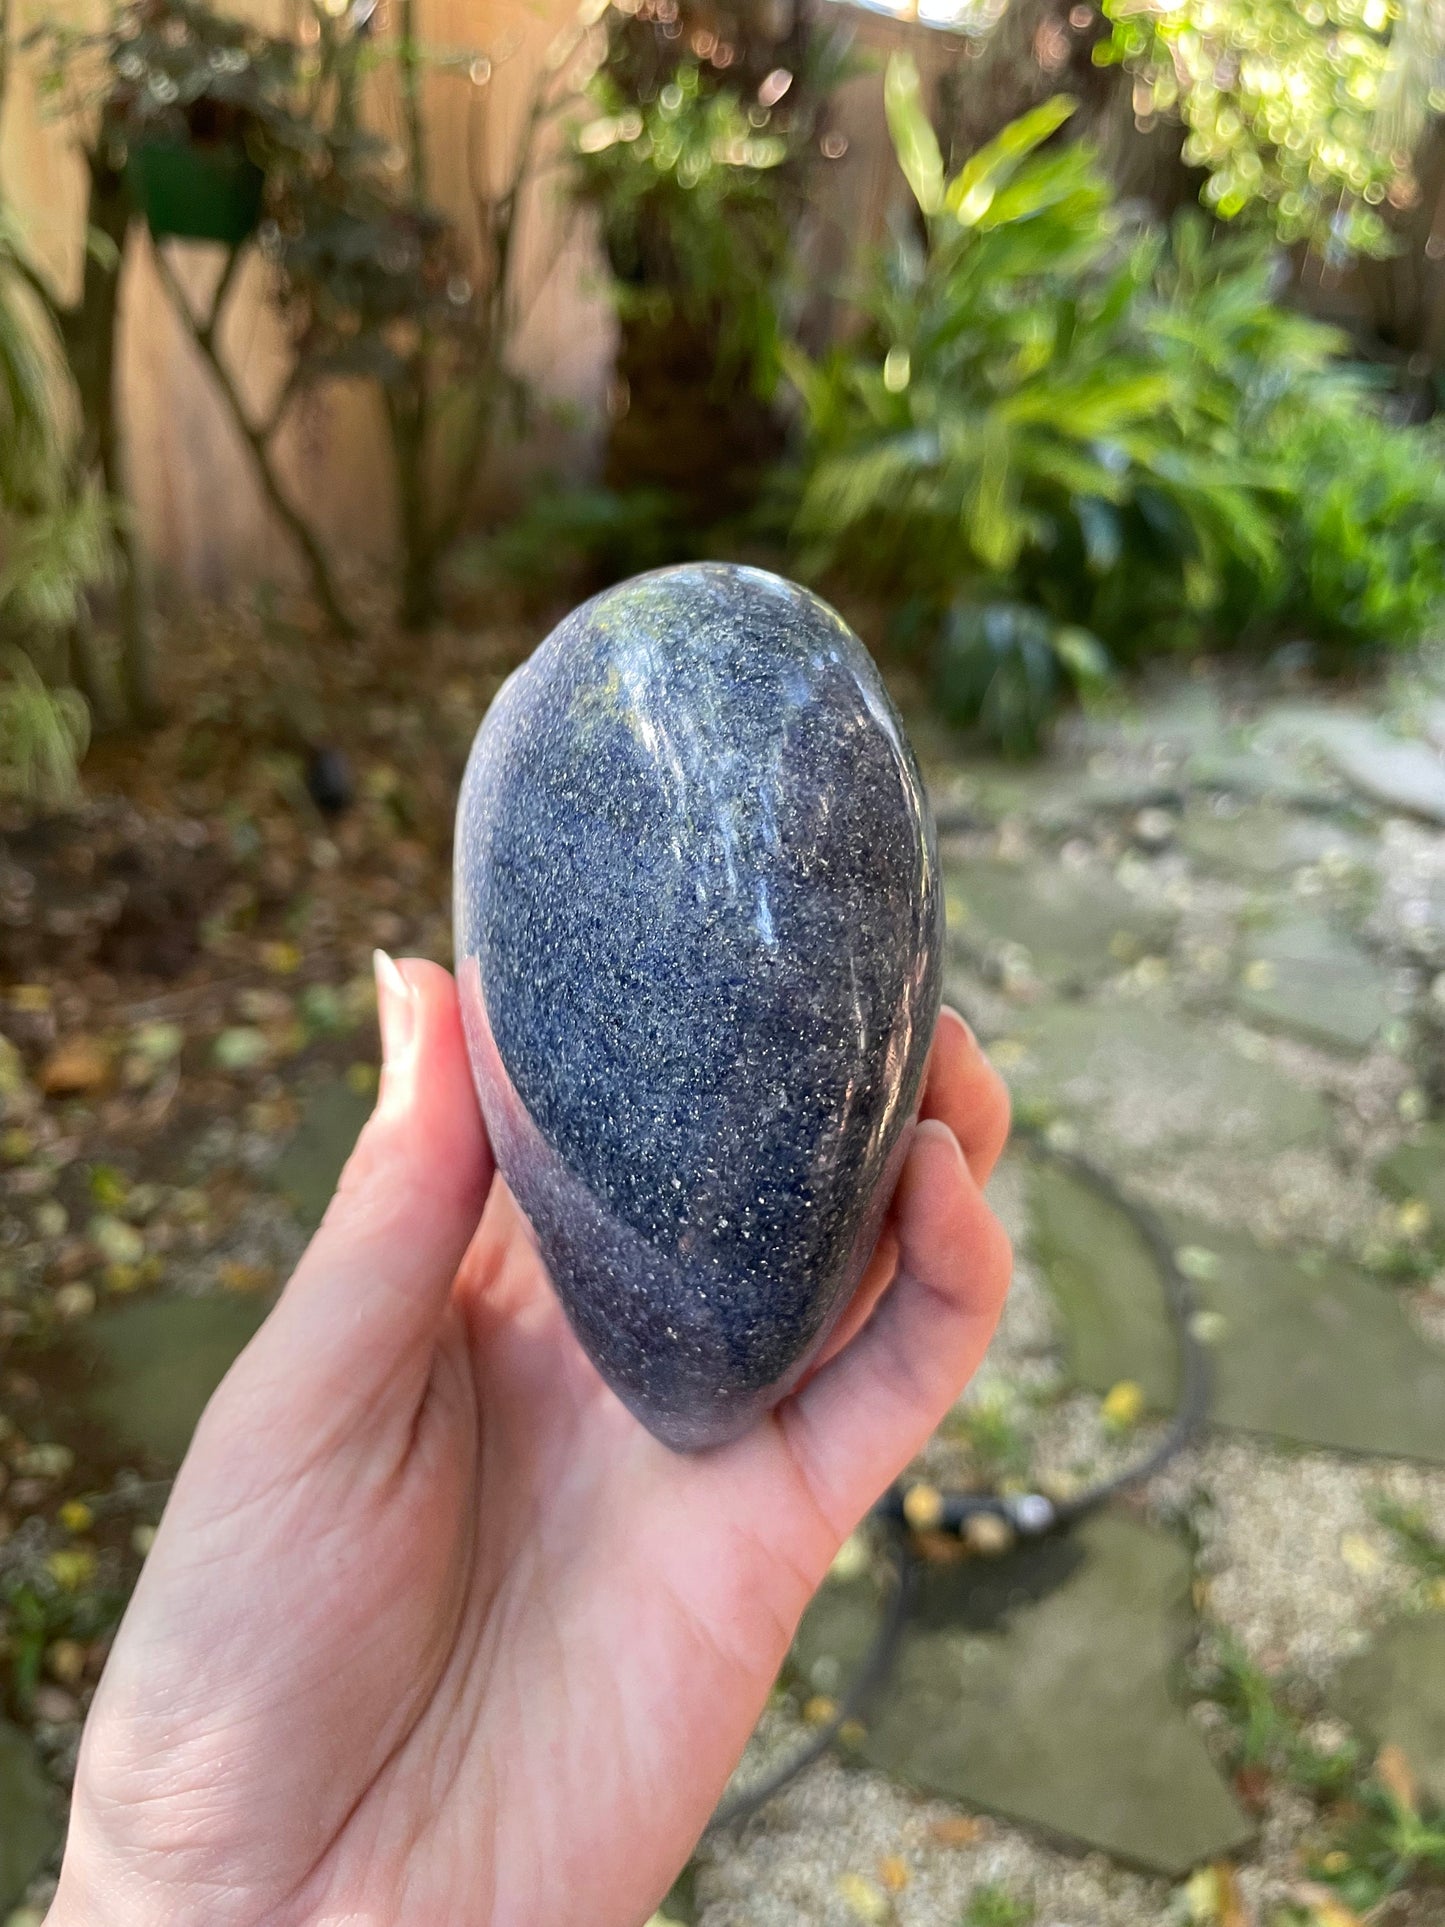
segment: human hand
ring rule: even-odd
[[[980,1190],[1007,1136],[1007,1097],[960,1018],[945,1010],[933,1044],[920,1122],[877,1253],[822,1366],[751,1433],[718,1451],[680,1458],[654,1441],[605,1387],[572,1338],[516,1205],[494,1171],[470,1080],[452,980],[434,964],[378,964],[385,1065],[380,1098],[322,1226],[273,1312],[215,1395],[198,1428],[94,1700],[81,1749],[68,1844],[49,1927],[287,1927],[288,1923],[429,1927],[637,1927],[666,1891],[703,1828],[755,1722],[803,1610],[844,1538],[935,1427],[983,1356],[1007,1287],[1009,1247]]]

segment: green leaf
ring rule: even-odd
[[[977,152],[947,187],[944,203],[964,227],[976,227],[989,211],[999,190],[1014,176],[1022,161],[1074,113],[1077,103],[1067,95],[1056,96],[1007,125],[995,139]],[[1022,218],[1022,208],[1013,218]]]
[[[1055,630],[1052,637],[1053,648],[1077,687],[1095,689],[1107,684],[1111,678],[1112,668],[1108,654],[1098,637],[1084,628],[1074,625],[1063,625]]]
[[[885,111],[895,154],[923,215],[934,216],[943,207],[944,171],[938,141],[922,105],[920,81],[916,64],[910,56],[895,54],[890,58],[884,84]]]

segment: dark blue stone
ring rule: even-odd
[[[934,829],[913,754],[870,656],[837,614],[811,594],[757,569],[702,564],[650,573],[595,598],[568,617],[498,693],[473,747],[458,810],[455,935],[463,1008],[479,1095],[502,1173],[530,1221],[571,1325],[603,1376],[648,1429],[674,1447],[703,1447],[740,1433],[797,1381],[849,1299],[871,1254],[905,1149],[939,1001],[943,923]]]

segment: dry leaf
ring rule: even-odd
[[[49,1097],[84,1095],[100,1089],[107,1081],[110,1069],[110,1053],[97,1037],[79,1036],[61,1043],[46,1060],[40,1072],[40,1089]]]
[[[1255,1927],[1241,1895],[1235,1870],[1227,1861],[1196,1869],[1185,1889],[1190,1920],[1200,1927]]]
[[[944,1508],[943,1496],[938,1488],[924,1481],[910,1486],[904,1496],[902,1509],[909,1525],[916,1531],[923,1532],[936,1528],[942,1520]]]
[[[262,1292],[270,1289],[275,1281],[275,1269],[269,1265],[240,1262],[232,1260],[222,1263],[219,1268],[219,1280],[225,1290],[242,1294]]]
[[[958,1848],[974,1844],[984,1833],[984,1823],[975,1817],[961,1814],[947,1816],[936,1819],[929,1824],[928,1831],[930,1839],[942,1846]]]
[[[969,1517],[964,1528],[963,1539],[970,1551],[983,1557],[997,1557],[1012,1549],[1016,1535],[1006,1520],[993,1512],[978,1512]]]
[[[1293,1890],[1292,1897],[1310,1908],[1310,1927],[1365,1927],[1359,1915],[1342,1903],[1330,1890],[1315,1883],[1302,1883]]]
[[[1417,1782],[1409,1761],[1402,1748],[1394,1741],[1381,1746],[1375,1762],[1375,1776],[1398,1807],[1411,1816],[1418,1816],[1419,1798]]]
[[[865,1876],[855,1873],[845,1873],[837,1881],[837,1890],[856,1918],[872,1927],[881,1927],[888,1922],[892,1914],[891,1904],[882,1890]]]
[[[896,1894],[904,1890],[910,1882],[910,1871],[903,1859],[896,1854],[886,1856],[878,1863],[878,1877],[883,1887],[890,1893]]]
[[[1218,1927],[1253,1927],[1241,1893],[1235,1868],[1229,1863],[1221,1862],[1214,1865],[1216,1911]]]

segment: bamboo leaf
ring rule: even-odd
[[[896,156],[922,213],[930,217],[943,207],[944,169],[937,138],[922,105],[920,81],[916,64],[909,56],[896,54],[890,58],[885,78],[884,95],[886,116]]]
[[[976,227],[988,213],[998,192],[1016,173],[1021,163],[1074,113],[1077,103],[1069,96],[1059,94],[1012,122],[991,142],[977,152],[948,186],[944,203],[964,227]],[[1040,206],[1044,205],[1044,191],[1041,186]]]

